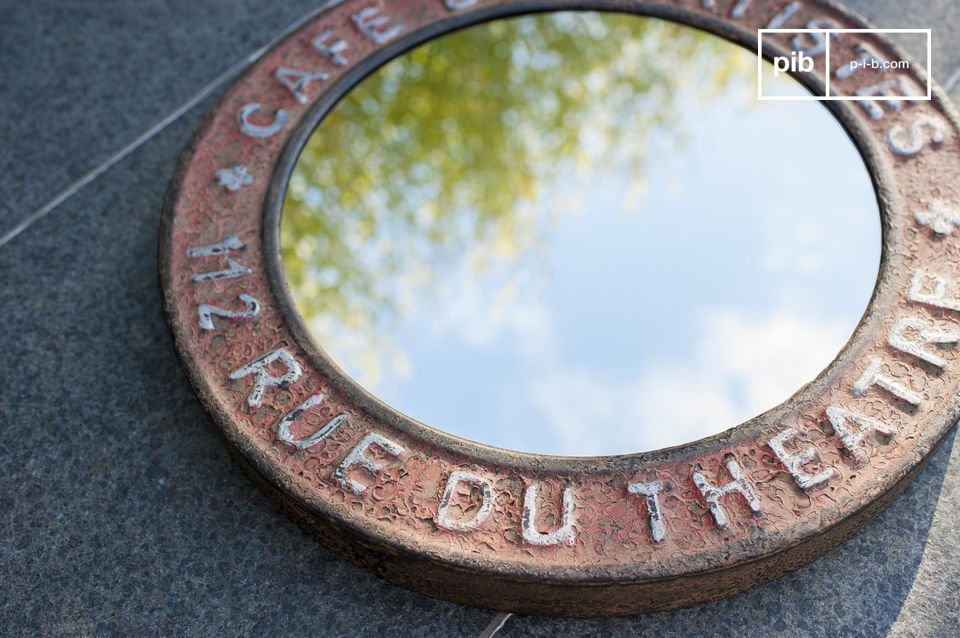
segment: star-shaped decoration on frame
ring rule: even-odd
[[[915,219],[918,223],[929,227],[936,233],[940,235],[949,235],[956,226],[960,226],[960,210],[946,204],[942,201],[938,200],[929,204],[926,211],[919,211],[914,214]]]
[[[220,185],[233,192],[239,191],[244,186],[254,183],[254,178],[243,165],[238,165],[228,169],[221,169],[216,172],[216,177]]]

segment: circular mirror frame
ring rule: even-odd
[[[649,15],[693,26],[757,51],[758,29],[865,29],[868,25],[844,8],[825,0],[437,0],[397,1],[347,0],[319,12],[258,59],[210,110],[185,150],[168,189],[160,236],[159,267],[168,322],[187,375],[239,463],[279,506],[336,553],[402,586],[465,604],[517,612],[574,615],[615,615],[668,609],[731,595],[799,567],[852,535],[905,488],[958,418],[960,303],[960,163],[960,121],[946,95],[934,85],[930,99],[887,101],[884,97],[927,94],[929,78],[918,65],[888,73],[866,71],[830,81],[845,94],[875,99],[825,102],[855,142],[872,176],[881,210],[883,237],[880,274],[870,305],[845,348],[819,376],[782,404],[724,433],[677,447],[632,455],[601,457],[549,457],[506,451],[467,441],[415,422],[379,401],[342,372],[312,340],[286,289],[279,249],[279,220],[287,181],[303,145],[336,102],[373,70],[413,47],[456,29],[502,17],[554,10],[606,10]],[[769,33],[763,37],[762,57],[773,58],[801,48],[817,61],[813,72],[793,75],[813,92],[824,92],[824,40],[829,39],[830,71],[869,51],[886,59],[909,59],[880,34],[849,31],[840,33]],[[809,206],[830,198],[811,183]]]

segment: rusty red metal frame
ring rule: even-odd
[[[347,377],[311,339],[285,288],[278,246],[280,208],[289,174],[304,143],[332,106],[367,74],[408,49],[452,30],[504,16],[561,9],[614,10],[661,17],[704,29],[755,51],[760,28],[864,28],[863,21],[827,0],[691,0],[437,0],[403,1],[349,0],[319,14],[251,67],[210,111],[185,151],[168,192],[161,233],[160,270],[167,316],[189,378],[237,458],[278,505],[341,555],[396,583],[436,596],[476,606],[531,613],[603,615],[666,609],[727,596],[793,569],[843,541],[891,501],[913,477],[958,417],[960,293],[958,158],[960,138],[957,115],[939,87],[928,101],[885,101],[877,97],[926,94],[927,76],[918,66],[894,72],[859,71],[844,79],[833,76],[832,89],[873,99],[826,103],[855,141],[873,177],[882,215],[883,241],[880,276],[868,309],[846,347],[817,378],[780,406],[719,435],[674,448],[633,455],[588,458],[544,457],[490,448],[431,429],[389,408]],[[822,53],[822,34],[765,34],[763,56],[770,58],[801,48],[818,61],[814,71],[796,77],[814,92],[823,91],[824,75],[868,51],[891,60],[905,58],[889,41],[875,34],[842,33],[830,40],[830,60]],[[830,196],[811,185],[810,207]]]

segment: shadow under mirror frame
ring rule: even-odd
[[[890,78],[869,70],[833,80],[832,85],[865,98],[862,102],[827,102],[864,157],[877,191],[884,231],[880,275],[869,306],[849,343],[823,373],[784,403],[731,430],[690,444],[643,454],[603,457],[545,457],[490,448],[426,427],[392,410],[353,382],[313,343],[286,290],[279,250],[279,216],[287,181],[305,141],[339,99],[381,65],[422,42],[471,24],[532,12],[580,9],[619,11],[662,18],[699,28],[756,51],[757,29],[866,28],[862,20],[829,1],[515,1],[425,0],[418,2],[344,2],[322,12],[264,56],[213,107],[185,151],[168,191],[161,232],[160,267],[165,307],[178,352],[195,389],[240,462],[281,507],[339,554],[402,586],[470,605],[528,613],[610,615],[668,609],[731,595],[797,567],[848,538],[904,489],[957,419],[960,374],[954,336],[960,311],[960,262],[952,230],[960,221],[960,193],[957,188],[958,118],[942,91],[934,87],[931,100],[887,102],[882,97],[925,94],[928,77],[916,63]],[[823,91],[825,74],[847,65],[863,47],[889,59],[907,59],[890,41],[873,33],[775,34],[764,35],[762,55],[769,59],[801,48],[821,64],[794,77],[813,92]],[[830,38],[830,60],[825,60],[824,38]]]

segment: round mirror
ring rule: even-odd
[[[581,456],[632,453],[685,443],[726,430],[784,401],[827,366],[855,328],[873,292],[880,256],[880,216],[869,176],[856,149],[830,113],[814,101],[758,101],[756,55],[707,33],[661,20],[609,13],[573,12],[534,15],[482,24],[432,41],[384,65],[355,88],[326,116],[303,151],[288,185],[281,225],[282,260],[292,297],[317,343],[342,369],[386,404],[429,426],[484,444],[533,453]],[[803,87],[782,74],[764,94],[805,96]]]

